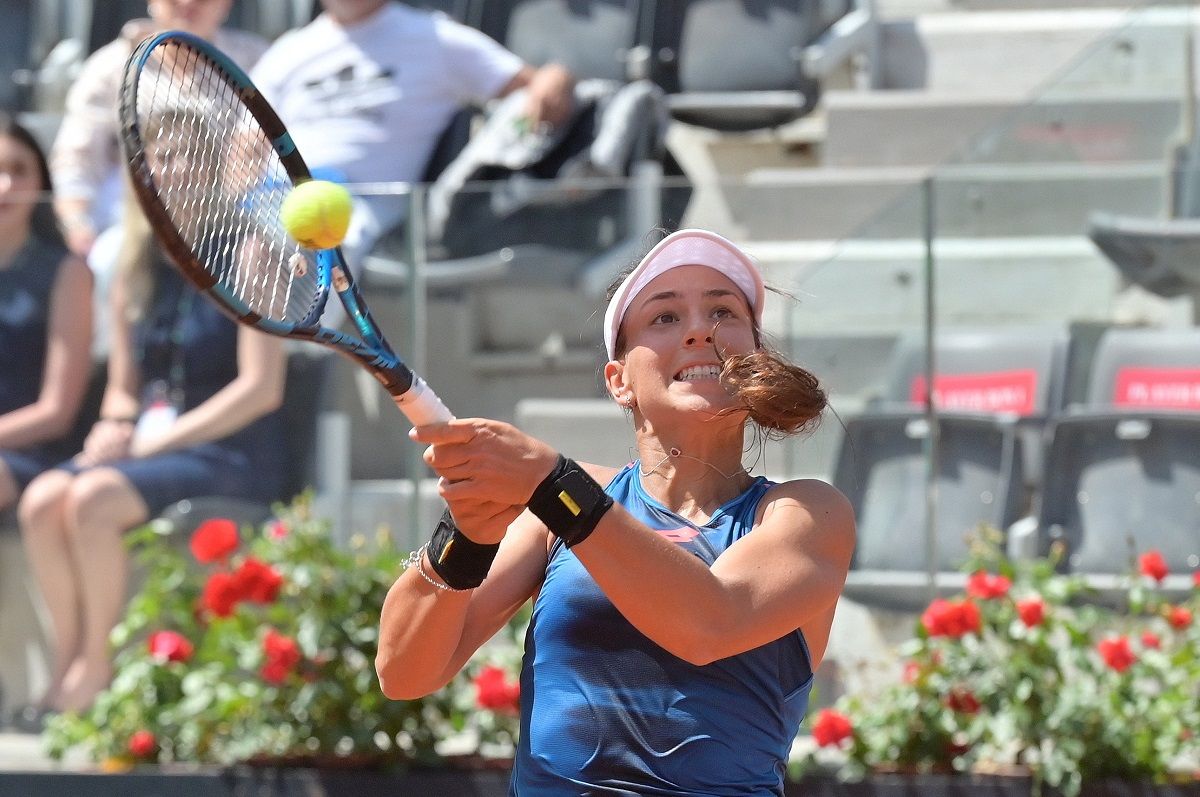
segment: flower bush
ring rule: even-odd
[[[86,714],[53,717],[47,728],[48,751],[57,757],[79,748],[95,759],[115,764],[183,762],[199,763],[278,762],[335,764],[434,763],[449,755],[506,754],[516,738],[519,691],[516,680],[527,613],[522,614],[480,652],[448,688],[419,701],[389,701],[380,691],[374,669],[377,628],[384,596],[402,569],[406,552],[397,551],[385,533],[375,540],[355,538],[348,551],[332,543],[327,525],[313,517],[310,498],[304,496],[260,529],[239,529],[232,521],[220,519],[203,522],[184,547],[168,537],[170,529],[149,526],[129,535],[142,585],[113,634],[115,678]]]
[[[1060,575],[1057,556],[1023,563],[1006,560],[992,534],[973,548],[965,594],[949,599],[934,599],[918,620],[914,639],[904,647],[900,679],[878,693],[846,696],[811,719],[815,743],[842,752],[841,776],[852,778],[877,770],[1030,772],[1036,783],[1052,786],[1071,796],[1085,783],[1110,778],[1161,782],[1200,779],[1200,629],[1194,617],[1200,605],[1200,573],[1191,575],[1193,590],[1183,601],[1170,602],[1160,587],[1168,572],[1162,556],[1154,550],[1141,553],[1118,606],[1106,605],[1081,577]],[[805,764],[830,760],[818,753]]]

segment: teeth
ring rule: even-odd
[[[684,369],[677,375],[676,379],[680,381],[693,381],[707,379],[719,379],[721,371],[720,367],[715,365],[703,365],[699,366],[692,366]]]

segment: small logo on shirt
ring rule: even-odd
[[[671,542],[680,543],[684,543],[689,542],[697,537],[699,533],[698,529],[687,527],[681,527],[672,529],[659,529],[655,531]]]

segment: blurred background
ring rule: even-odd
[[[967,537],[983,525],[998,530],[1011,555],[1034,556],[1064,546],[1064,566],[1106,589],[1128,568],[1133,551],[1159,547],[1176,573],[1200,567],[1200,207],[1193,3],[1068,0],[451,0],[429,4],[492,36],[531,63],[564,62],[581,78],[653,87],[656,104],[588,124],[552,159],[521,171],[454,169],[480,117],[465,115],[445,137],[425,184],[359,186],[363,191],[411,193],[411,214],[368,253],[361,273],[367,301],[396,347],[459,416],[482,415],[513,421],[578,459],[619,465],[632,458],[630,423],[601,390],[603,292],[615,274],[650,248],[654,228],[705,227],[728,235],[758,259],[771,286],[765,326],[775,345],[818,375],[830,392],[832,411],[811,438],[747,445],[746,465],[772,478],[813,477],[832,481],[851,497],[859,516],[859,546],[816,698],[824,704],[895,664],[889,649],[931,595],[961,589]],[[386,393],[355,365],[305,349],[292,354],[288,409],[296,423],[293,486],[311,485],[340,538],[384,526],[405,549],[419,546],[441,511],[435,488]],[[0,100],[50,148],[70,85],[85,58],[146,6],[120,0],[0,1]],[[35,693],[44,661],[36,603],[29,597],[18,535],[9,527],[0,532],[0,673],[10,702]],[[316,14],[314,0],[237,0],[229,24],[272,39]],[[571,171],[562,164],[608,136],[627,141],[617,169]],[[170,510],[184,526],[210,513],[263,512],[199,498]]]

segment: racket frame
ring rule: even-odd
[[[313,178],[285,125],[245,72],[224,53],[200,37],[180,31],[164,31],[146,38],[135,48],[126,65],[120,95],[121,141],[127,160],[134,193],[165,253],[187,280],[204,293],[230,318],[272,335],[313,341],[339,352],[362,365],[386,388],[402,411],[416,424],[444,421],[453,417],[434,393],[393,351],[368,309],[339,248],[312,250],[318,265],[317,298],[307,316],[299,323],[277,321],[254,312],[204,268],[176,227],[156,192],[138,116],[136,87],[147,63],[158,48],[174,43],[190,48],[219,72],[269,140],[293,186]],[[336,291],[362,339],[318,324],[331,287]]]

